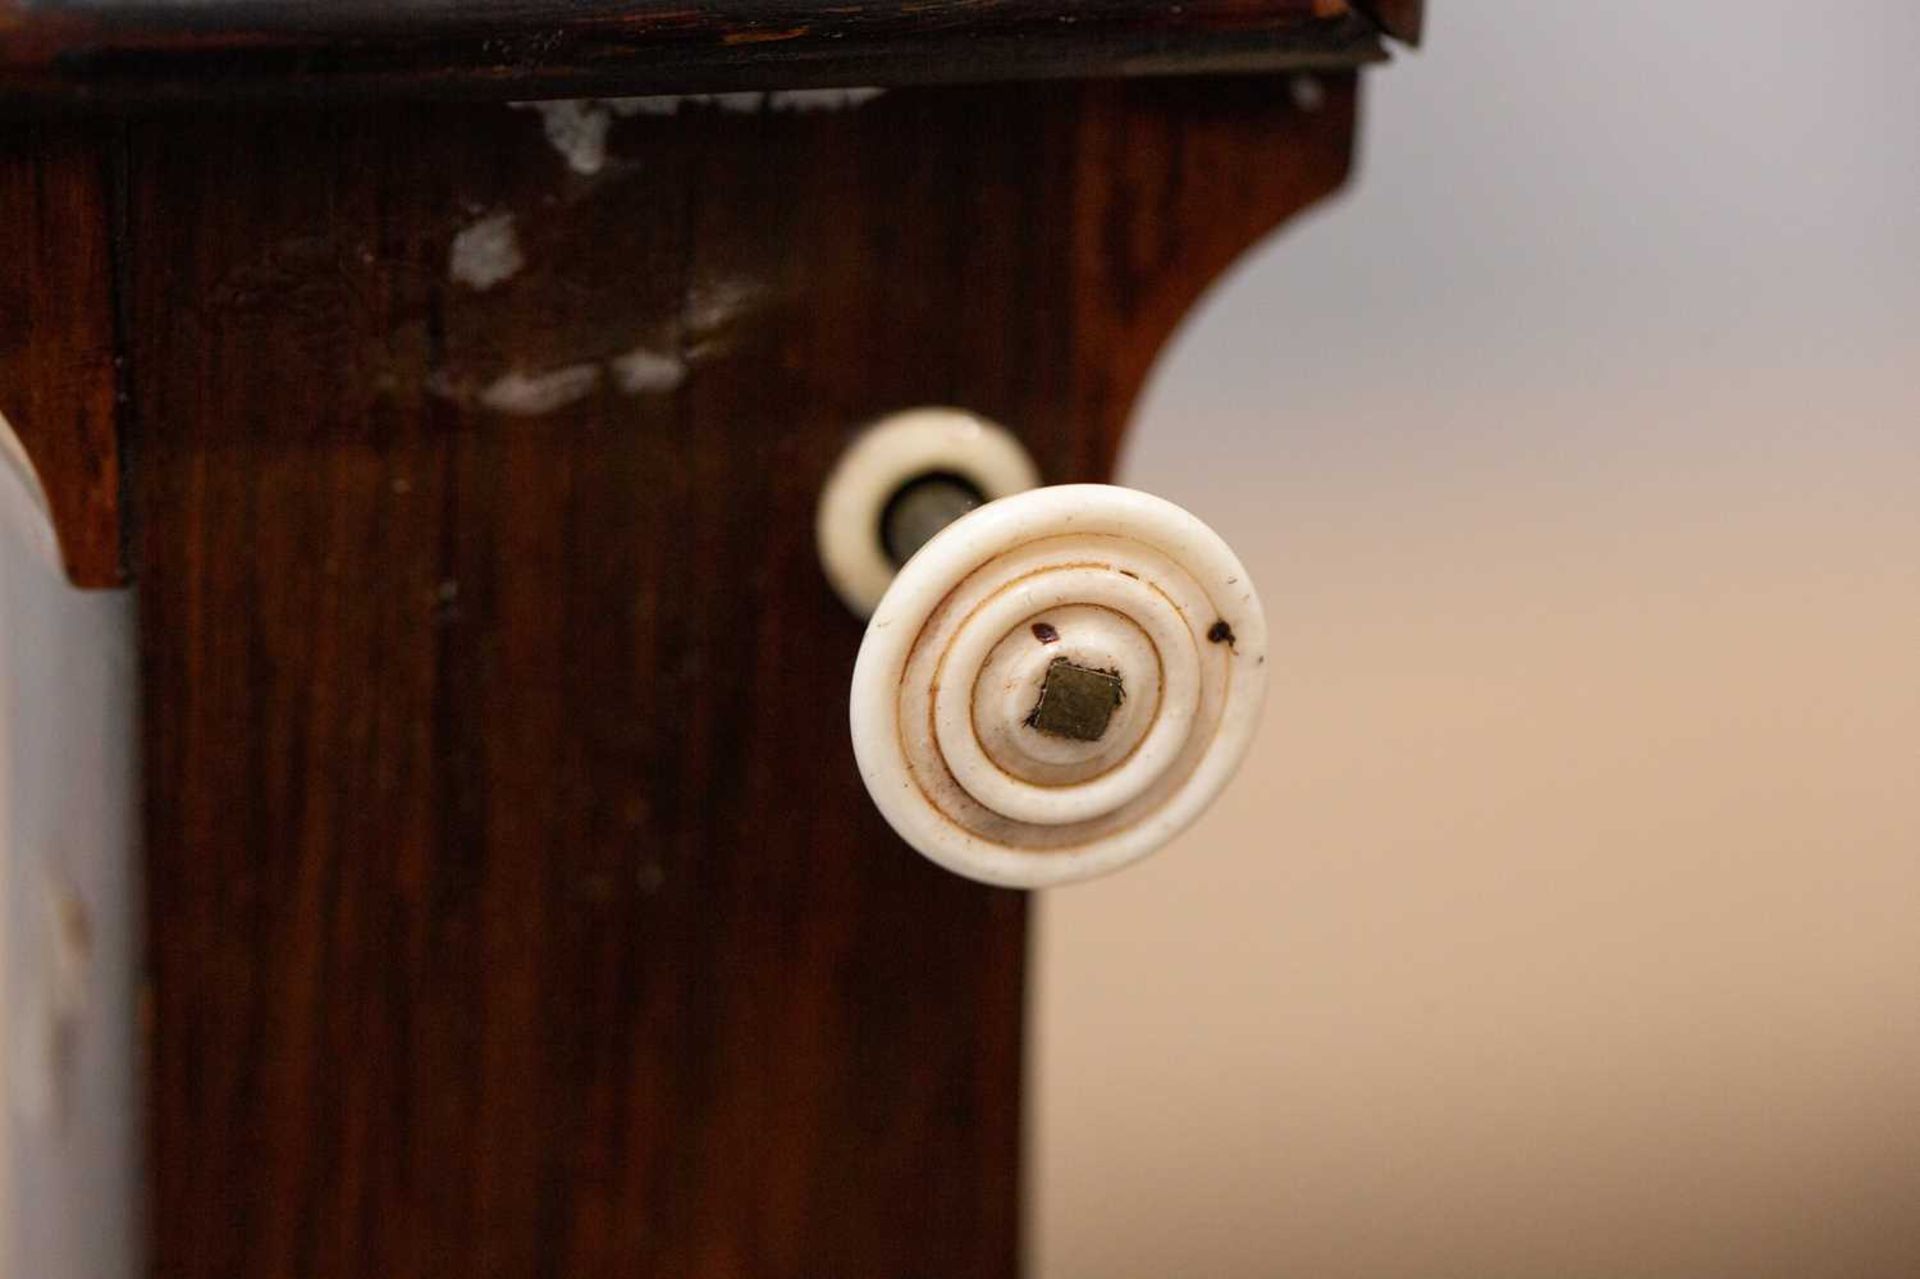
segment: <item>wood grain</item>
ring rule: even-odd
[[[894,839],[863,794],[847,740],[844,697],[861,625],[838,606],[814,559],[810,524],[818,483],[860,422],[904,405],[959,403],[1021,433],[1052,482],[1106,477],[1146,366],[1195,293],[1251,241],[1344,180],[1353,125],[1353,77],[1339,75],[1306,113],[1281,78],[894,92],[853,112],[737,114],[707,108],[614,123],[603,170],[573,173],[525,111],[446,107],[150,120],[131,132],[129,234],[133,391],[144,429],[139,483],[152,1021],[153,1273],[171,1279],[1006,1276],[1017,1272],[1024,898],[941,873]],[[510,218],[520,268],[483,289],[449,278],[454,237]]]
[[[110,129],[63,122],[16,121],[0,125],[0,221],[6,251],[0,253],[0,413],[12,426],[39,472],[70,579],[82,587],[101,588],[122,585],[121,474],[108,172],[114,134]]]
[[[803,88],[867,84],[893,86],[1115,75],[1319,69],[1353,65],[1383,57],[1376,21],[1347,0],[1099,0],[840,0],[712,0],[696,5],[666,0],[329,0],[0,0],[0,100],[75,104],[328,95],[354,99],[376,94],[511,98]],[[1417,0],[1397,0],[1395,12],[1417,9]]]

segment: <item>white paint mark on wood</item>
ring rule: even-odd
[[[685,99],[683,95],[652,96],[609,99],[603,100],[606,107],[616,116],[623,118],[642,116],[662,117],[675,115]]]
[[[427,380],[429,393],[462,404],[517,416],[538,416],[557,411],[586,398],[606,380],[618,393],[631,396],[666,395],[680,388],[690,372],[688,360],[657,345],[643,345],[601,361],[581,362],[539,372],[512,369],[483,385],[442,372]]]
[[[770,95],[759,91],[746,92],[666,95],[603,100],[603,105],[614,115],[624,119],[638,116],[671,117],[689,108],[708,108],[731,114],[756,114],[761,111]]]
[[[731,114],[754,114],[764,110],[775,113],[803,113],[852,109],[882,96],[886,90],[878,87],[861,87],[713,94],[667,95],[603,100],[606,108],[621,119],[641,116],[664,117],[678,115],[683,109],[708,108]]]
[[[757,114],[762,110],[767,95],[760,92],[734,92],[699,96],[699,104],[716,108],[724,113],[739,114]]]
[[[845,88],[777,91],[769,94],[767,106],[770,111],[804,113],[839,111],[854,109],[883,96],[886,91],[879,87],[864,86]]]
[[[671,392],[681,385],[688,372],[685,362],[677,356],[663,353],[642,347],[614,358],[607,364],[616,388],[628,395],[659,394]]]
[[[1324,107],[1326,95],[1324,85],[1318,76],[1303,73],[1293,76],[1289,82],[1289,91],[1291,100],[1296,109],[1309,114],[1317,113]]]
[[[510,103],[513,108],[539,112],[547,140],[575,172],[587,176],[598,174],[606,165],[608,133],[614,118],[673,116],[687,108],[707,108],[730,114],[787,113],[802,114],[855,109],[885,94],[883,87],[859,86],[846,88],[654,96],[607,99],[579,99]]]
[[[583,399],[598,386],[602,371],[598,364],[575,364],[537,373],[513,370],[501,376],[478,392],[476,399],[481,406],[498,412],[519,416],[537,416],[552,412]]]
[[[613,117],[605,105],[591,99],[579,99],[510,104],[515,108],[535,110],[540,114],[546,138],[574,172],[589,176],[596,174],[604,167],[606,159],[606,138]]]
[[[477,291],[484,291],[512,277],[524,267],[525,259],[520,246],[514,213],[505,210],[492,213],[465,227],[455,235],[450,245],[448,271],[452,279]]]
[[[689,336],[695,343],[704,343],[740,321],[756,308],[765,292],[763,285],[739,277],[714,280],[696,280],[688,292],[685,322]]]

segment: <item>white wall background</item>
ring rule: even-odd
[[[1263,249],[1216,293],[1161,369],[1138,424],[1126,480],[1191,505],[1238,545],[1260,584],[1277,637],[1269,717],[1250,763],[1215,814],[1145,867],[1043,899],[1036,954],[1033,1250],[1039,1279],[1313,1276],[1908,1276],[1920,1274],[1920,129],[1920,8],[1895,3],[1533,4],[1431,0],[1429,48],[1369,77],[1361,171],[1351,195]]]
[[[134,988],[136,898],[133,868],[133,648],[131,600],[125,593],[83,594],[67,587],[34,481],[7,424],[0,418],[0,1278],[17,1279],[121,1279],[136,1273],[136,1176]]]

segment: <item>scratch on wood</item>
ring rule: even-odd
[[[731,46],[785,41],[802,37],[808,34],[810,27],[804,25],[778,30],[752,30],[731,32],[722,37],[723,45]]]

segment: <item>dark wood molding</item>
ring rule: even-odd
[[[863,420],[914,403],[960,403],[1011,425],[1055,482],[1106,478],[1146,368],[1193,297],[1246,246],[1344,181],[1354,125],[1355,78],[1343,72],[1303,95],[1283,76],[898,91],[846,112],[738,114],[708,106],[614,122],[597,171],[570,169],[527,111],[447,106],[163,118],[133,125],[127,169],[131,389],[142,422],[138,488],[150,963],[153,1274],[198,1279],[789,1277],[1000,1279],[1017,1271],[1024,897],[955,879],[903,847],[873,810],[850,758],[844,697],[861,624],[842,610],[816,564],[810,522],[820,480]],[[494,218],[514,252],[452,270],[452,241]]]
[[[1425,0],[1355,0],[1357,7],[1370,16],[1387,36],[1410,45],[1417,46],[1423,37]]]
[[[38,472],[70,579],[84,588],[110,588],[124,583],[121,517],[121,446],[118,417],[109,170],[114,131],[64,122],[17,121],[0,124],[0,226],[6,249],[0,253],[0,414],[10,422]]]
[[[1069,77],[1273,71],[1346,67],[1384,57],[1373,7],[1342,0],[1100,0],[934,0],[923,4],[892,0],[723,0],[691,6],[671,0],[460,0],[0,0],[0,103],[78,105],[258,97],[407,95],[511,98],[993,82]],[[1403,29],[1418,0],[1399,0],[1380,9]]]

